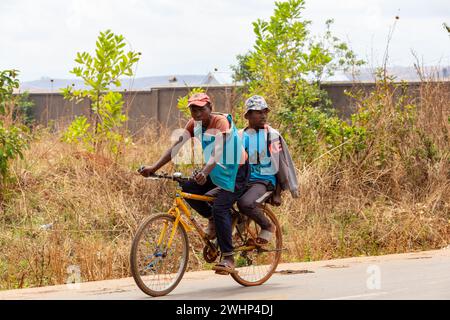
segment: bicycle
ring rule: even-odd
[[[154,297],[166,295],[176,288],[185,273],[188,264],[189,254],[189,242],[187,233],[195,230],[205,245],[203,249],[204,260],[209,263],[213,263],[221,255],[215,240],[209,240],[203,229],[193,216],[184,199],[189,199],[212,202],[215,197],[185,193],[180,188],[191,178],[183,177],[181,173],[170,175],[165,174],[161,175],[155,174],[146,179],[166,179],[178,182],[173,207],[166,213],[160,213],[146,218],[139,226],[132,242],[130,258],[131,272],[138,287],[145,293]],[[230,273],[233,279],[243,286],[255,286],[260,285],[267,281],[275,271],[280,260],[282,248],[282,235],[279,223],[275,215],[264,202],[271,194],[267,193],[257,201],[263,207],[263,211],[276,227],[274,235],[269,243],[262,246],[256,244],[256,239],[261,228],[253,221],[239,212],[236,208],[232,207],[232,217],[233,243],[235,257],[236,273]]]

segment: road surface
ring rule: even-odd
[[[362,257],[302,263],[281,264],[270,280],[260,287],[242,287],[229,276],[215,275],[213,271],[187,272],[178,287],[167,296],[156,298],[148,297],[137,288],[132,278],[94,282],[81,283],[78,288],[70,288],[66,285],[28,289],[0,291],[0,300],[7,299],[48,299],[69,300],[73,299],[92,300],[118,299],[123,300],[157,299],[186,300],[196,299],[205,300],[284,300],[329,299],[334,300],[357,299],[450,299],[450,246],[440,250],[372,257]]]

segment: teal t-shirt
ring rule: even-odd
[[[250,182],[261,181],[266,181],[271,182],[273,186],[276,186],[276,178],[274,170],[273,170],[270,156],[269,145],[267,142],[268,137],[267,132],[263,129],[257,131],[250,129],[246,129],[243,134],[243,140],[244,146],[248,154],[251,171],[249,180]]]
[[[229,124],[230,128],[229,132],[223,140],[223,153],[221,159],[214,168],[209,175],[213,183],[217,186],[229,191],[234,192],[235,190],[235,182],[243,150],[242,147],[242,142],[237,130],[232,119],[231,115],[227,115],[226,118]],[[206,134],[207,133],[206,129],[201,126],[194,126],[193,131],[194,135],[202,144],[203,153],[205,162],[208,162],[212,154],[216,142],[215,140],[215,136]]]

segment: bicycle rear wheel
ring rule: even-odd
[[[189,249],[188,238],[185,230],[179,222],[170,245],[169,244],[174,227],[175,217],[167,214],[160,214],[147,218],[139,227],[133,240],[130,257],[131,272],[136,283],[143,292],[153,297],[166,295],[172,291],[182,279],[187,266],[189,254]]]
[[[263,211],[267,218],[276,226],[276,230],[270,241],[265,245],[261,247],[255,247],[256,239],[260,229],[259,225],[249,218],[241,231],[238,224],[234,236],[234,248],[238,251],[235,256],[236,271],[238,272],[231,275],[235,281],[244,286],[257,286],[262,284],[268,280],[275,271],[281,258],[282,244],[282,235],[279,223],[274,214],[269,208],[265,207]],[[248,250],[240,250],[244,247],[253,248]]]

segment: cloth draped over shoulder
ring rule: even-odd
[[[279,158],[279,170],[277,174],[277,186],[270,202],[274,205],[281,205],[281,191],[288,190],[290,191],[293,198],[299,198],[299,189],[298,182],[296,174],[296,169],[291,156],[286,142],[282,136],[280,135],[278,131],[269,126],[269,131],[278,136],[281,143],[281,150]]]

